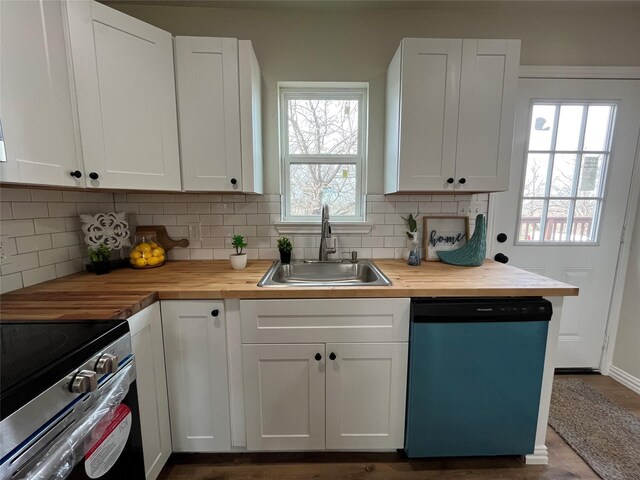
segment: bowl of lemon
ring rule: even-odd
[[[141,269],[146,268],[153,268],[161,266],[166,262],[166,252],[154,235],[136,235],[136,242],[132,248],[129,255],[129,260],[132,267]]]

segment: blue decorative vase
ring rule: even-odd
[[[479,266],[483,264],[486,256],[486,218],[482,213],[476,216],[474,233],[470,240],[462,247],[456,250],[444,251],[436,252],[441,261],[445,263],[460,266]]]

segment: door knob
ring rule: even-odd
[[[322,355],[319,353],[318,352],[315,356],[315,360],[320,361],[322,359]]]
[[[507,239],[508,238],[506,234],[504,233],[499,233],[497,236],[497,241],[500,243],[504,243]]]
[[[329,356],[330,360],[335,360],[337,358],[335,353],[332,352]]]
[[[70,172],[70,175],[73,177],[78,178],[78,179],[82,177],[82,173],[78,170]]]
[[[500,263],[507,264],[510,258],[502,253],[498,253],[494,256],[494,260]]]
[[[453,177],[449,177],[447,180],[447,183],[451,184],[454,183],[454,179]]]
[[[463,177],[459,179],[459,183],[461,184],[465,184],[466,183],[466,179]]]
[[[95,172],[91,172],[89,175],[89,177],[93,180],[97,180],[99,178],[99,174]]]

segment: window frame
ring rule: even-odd
[[[355,164],[356,171],[355,214],[351,216],[331,216],[332,223],[366,223],[366,205],[365,198],[367,173],[368,127],[368,116],[369,84],[362,82],[278,82],[278,89],[279,108],[278,115],[279,132],[280,176],[282,188],[281,207],[281,222],[286,223],[320,223],[320,215],[309,216],[295,215],[290,215],[290,168],[292,164]],[[356,154],[289,154],[289,129],[287,101],[291,99],[350,99],[358,101],[358,150]]]
[[[605,200],[605,193],[608,187],[608,174],[612,153],[612,148],[619,105],[617,101],[610,101],[579,99],[573,100],[561,99],[542,98],[531,100],[528,111],[528,120],[520,187],[519,192],[516,228],[514,237],[515,245],[526,246],[597,246],[600,242],[602,218]],[[578,150],[556,150],[556,146],[561,106],[579,105],[584,107],[580,128]],[[538,105],[556,106],[550,150],[529,150],[531,132],[533,108]],[[592,150],[584,150],[585,134],[587,124],[589,107],[598,105],[611,107],[605,149],[600,151]],[[555,156],[569,154],[576,156],[571,196],[551,196],[551,185]],[[583,157],[588,155],[603,156],[602,172],[598,195],[590,197],[582,197],[577,195]],[[524,197],[529,154],[541,154],[549,156],[549,165],[547,170],[544,196]],[[575,200],[593,200],[597,203],[593,218],[592,231],[594,231],[593,240],[585,241],[570,240],[572,226],[575,213]],[[554,200],[569,201],[569,210],[567,216],[567,240],[544,240],[548,214],[549,202]],[[520,235],[522,216],[522,207],[525,200],[543,201],[543,205],[540,220],[540,232],[541,240],[520,240]]]

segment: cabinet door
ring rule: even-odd
[[[224,302],[198,301],[162,301],[162,319],[164,335],[173,450],[177,452],[217,452],[230,450],[230,423]]]
[[[76,87],[84,162],[88,176],[92,172],[99,177],[87,180],[87,186],[109,188],[128,188],[154,190],[181,190],[172,39],[171,34],[94,1],[67,2],[70,39]]]
[[[147,480],[155,480],[172,452],[167,391],[164,351],[160,307],[159,303],[155,303],[133,316],[128,320],[130,328],[133,353],[135,357],[138,390],[145,470]]]
[[[326,449],[391,449],[402,448],[404,443],[404,434],[408,347],[408,343],[386,343],[382,344],[327,344],[326,395]]]
[[[185,190],[242,191],[241,147],[240,142],[240,108],[238,66],[238,40],[229,38],[187,37],[176,37],[176,65],[183,185]]]
[[[463,43],[457,151],[456,160],[455,189],[465,191],[493,191],[508,190],[513,137],[513,131],[520,46],[520,40],[464,40]]]
[[[82,173],[73,103],[63,18],[63,5],[61,1],[4,1],[0,1],[0,86],[0,117],[4,134],[6,161],[0,163],[0,180],[4,182],[16,182],[47,185],[74,186],[84,186],[84,178],[77,179],[69,174],[78,170]]]
[[[325,344],[253,344],[242,346],[245,408],[247,439],[247,450],[301,450],[324,449],[325,445]]]
[[[402,41],[401,78],[401,103],[399,145],[399,191],[424,191],[453,190],[453,185],[446,182],[448,178],[453,178],[455,170],[456,142],[462,39],[406,39]]]

